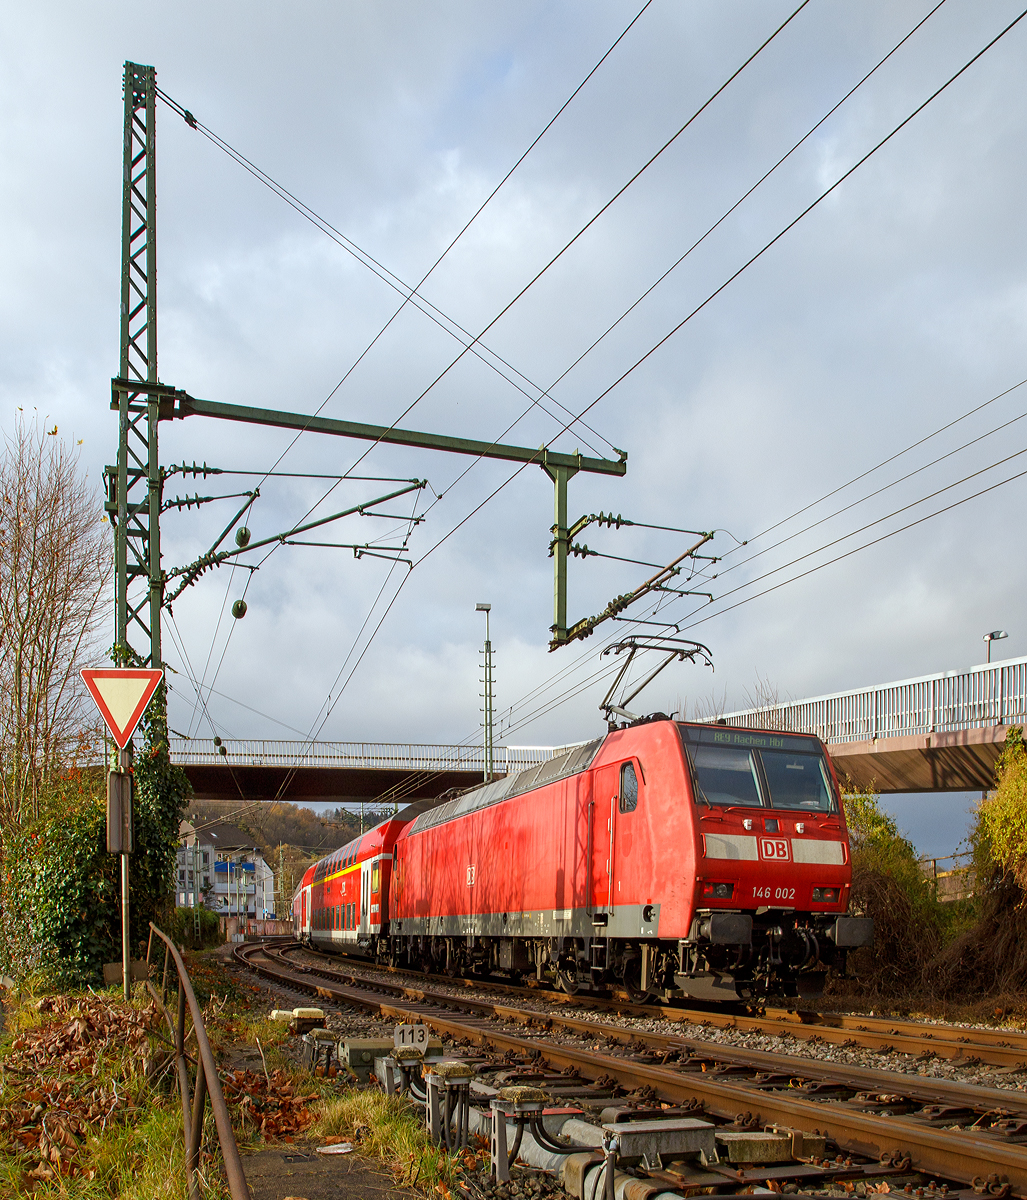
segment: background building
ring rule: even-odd
[[[199,904],[222,916],[241,916],[257,919],[275,916],[275,878],[272,870],[251,838],[235,826],[227,823],[194,823],[183,820],[180,825],[180,844],[177,854],[176,905],[190,907]]]

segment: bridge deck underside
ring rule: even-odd
[[[976,729],[929,734],[922,736],[878,739],[871,742],[851,742],[829,745],[828,750],[841,777],[848,776],[857,787],[871,787],[882,794],[957,791],[983,791],[995,787],[995,765],[1001,753],[1008,729],[1004,725]]]
[[[307,801],[381,800],[391,806],[395,795],[401,807],[412,800],[435,797],[452,788],[467,788],[482,780],[481,771],[442,770],[436,771],[349,767],[339,768],[268,766],[185,764],[184,769],[198,799],[240,798],[240,794],[248,801],[279,800],[295,803]]]

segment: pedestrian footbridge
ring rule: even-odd
[[[982,666],[725,714],[719,720],[733,726],[817,734],[826,744],[840,773],[858,786],[873,786],[882,793],[986,790],[994,784],[994,766],[1011,725],[1027,725],[1027,657]],[[197,797],[254,800],[323,801],[348,804],[361,801],[386,808],[435,797],[449,789],[467,787],[484,778],[482,746],[230,739],[215,744],[212,740],[171,737],[172,760],[185,768]],[[509,747],[496,747],[493,771],[501,775],[540,764],[567,747]]]
[[[299,802],[369,803],[373,806],[401,806],[414,800],[436,797],[450,788],[470,786],[484,778],[483,746],[243,739],[218,740],[174,737],[170,739],[171,760],[185,769],[197,797]],[[494,750],[494,772],[504,774],[540,764],[561,751],[561,747],[499,747]]]
[[[873,786],[882,793],[986,790],[994,785],[994,767],[1010,727],[1027,725],[1027,658],[1016,658],[981,666],[724,714],[720,719],[728,725],[816,734],[825,742],[840,774],[849,776],[857,786]]]

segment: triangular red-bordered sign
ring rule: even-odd
[[[120,749],[125,749],[140,719],[163,676],[163,670],[125,668],[83,669],[80,674],[114,740]]]

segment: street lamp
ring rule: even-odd
[[[983,635],[983,639],[987,644],[987,661],[990,665],[991,646],[993,641],[1005,639],[1009,636],[1005,630],[996,630]]]
[[[486,782],[491,781],[494,771],[493,722],[493,670],[489,623],[490,603],[480,602],[475,605],[475,611],[485,613],[484,674],[484,723],[484,742],[483,746],[484,754],[483,775]]]

